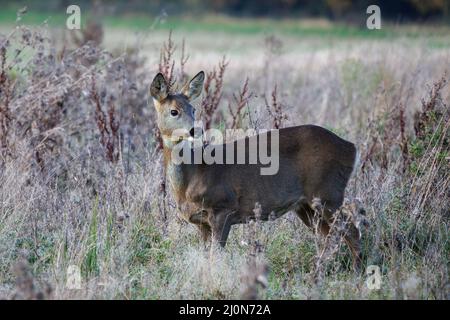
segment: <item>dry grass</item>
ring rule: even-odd
[[[346,40],[331,45],[323,39],[292,40],[284,37],[254,38],[235,36],[226,49],[227,59],[222,60],[226,35],[220,40],[200,34],[186,38],[186,43],[170,38],[160,56],[163,39],[158,34],[136,46],[114,49],[107,29],[104,35],[104,49],[93,42],[55,43],[44,28],[40,30],[22,27],[0,37],[0,169],[0,298],[98,298],[115,299],[232,298],[309,299],[362,298],[366,299],[397,298],[448,299],[449,285],[449,129],[450,123],[448,77],[440,67],[449,63],[449,48],[431,48],[422,39],[387,41]],[[151,103],[147,103],[149,82],[158,70],[184,81],[186,74],[193,75],[201,69],[207,71],[207,86],[201,102],[208,125],[265,128],[311,123],[323,125],[357,144],[361,157],[347,191],[348,200],[338,213],[362,227],[364,265],[379,265],[382,273],[381,290],[369,290],[365,284],[366,276],[352,272],[350,254],[342,243],[342,225],[336,222],[336,232],[324,239],[314,235],[294,215],[288,214],[278,220],[264,223],[257,221],[234,227],[226,249],[209,251],[202,244],[193,226],[184,223],[176,215],[170,194],[166,194]],[[81,267],[82,285],[77,291],[66,287],[67,271],[70,265]]]

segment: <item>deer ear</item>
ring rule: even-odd
[[[150,93],[153,98],[159,102],[163,100],[167,97],[168,93],[168,88],[167,83],[162,73],[158,73],[153,80],[150,87]]]
[[[203,86],[205,75],[203,71],[202,71],[197,74],[197,75],[193,77],[191,81],[189,82],[182,88],[181,93],[185,95],[189,100],[193,100],[195,99],[201,94]]]

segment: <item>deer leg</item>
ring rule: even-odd
[[[206,243],[207,241],[208,243],[211,238],[211,235],[212,231],[210,226],[208,224],[202,223],[204,224],[198,224],[196,225],[199,230],[202,240]]]
[[[228,211],[213,211],[210,216],[210,223],[212,231],[212,235],[213,239],[219,243],[223,247],[225,246],[231,228],[232,222],[232,212]]]
[[[318,223],[318,225],[316,225],[317,220],[317,217],[315,217],[315,212],[309,205],[305,204],[303,204],[295,211],[298,216],[306,226],[315,232],[316,232],[316,226],[318,230],[322,235],[327,236],[329,232],[330,226],[329,228],[329,223],[326,217],[321,219]]]
[[[356,227],[352,224],[346,226],[347,230],[343,238],[345,242],[349,248],[352,255],[353,264],[353,268],[355,272],[359,272],[360,270],[362,260],[361,259],[361,248],[359,232]],[[329,234],[331,221],[323,220],[319,222],[319,229],[321,233],[325,236]]]
[[[316,228],[322,235],[327,236],[329,232],[330,226],[329,228],[329,223],[328,215],[324,215],[324,217],[320,218],[320,221],[317,221],[318,217],[315,217],[316,213],[308,204],[301,204],[295,211],[298,216],[307,227],[316,232]]]
[[[349,248],[352,255],[353,265],[353,269],[357,272],[359,272],[361,265],[361,247],[359,230],[351,223],[350,223],[345,226],[346,227],[345,234],[343,238],[345,242]],[[325,234],[325,235],[329,233],[330,225],[334,222],[331,214],[332,210],[326,211],[326,213],[323,226],[320,226],[321,232]]]
[[[309,208],[305,206],[307,205],[302,205],[297,209],[295,211],[298,216],[307,227],[311,229],[313,228],[313,216],[314,212]]]
[[[353,260],[353,267],[356,272],[359,272],[361,265],[362,261],[361,252],[361,244],[359,230],[352,224],[347,226],[347,231],[344,237],[344,240],[349,248],[351,252]],[[296,213],[299,217],[305,224],[309,228],[315,231],[314,220],[314,216],[315,212],[309,205],[303,204],[296,211]],[[325,210],[324,213],[324,218],[320,220],[317,228],[322,235],[327,236],[330,230],[330,226],[332,222],[331,210]]]
[[[358,273],[361,269],[362,260],[361,251],[361,241],[359,231],[353,224],[350,224],[347,231],[345,236],[344,239],[350,250],[352,254],[353,262],[353,269]]]
[[[210,240],[212,231],[210,226],[208,223],[208,215],[206,211],[202,210],[193,214],[189,217],[189,222],[195,224],[199,230],[201,237],[203,241],[208,242]]]
[[[361,247],[360,234],[358,229],[351,223],[347,223],[345,227],[345,233],[343,239],[349,248],[352,255],[353,265],[353,269],[357,272],[359,272],[361,265]],[[328,230],[333,222],[332,212],[335,210],[327,210],[325,216],[326,223]]]

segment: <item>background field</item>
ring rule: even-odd
[[[447,70],[450,63],[450,28],[442,24],[395,24],[387,21],[379,31],[322,18],[303,18],[233,17],[208,13],[197,16],[147,15],[97,16],[90,10],[83,18],[83,32],[64,30],[65,13],[29,10],[17,23],[16,8],[8,6],[0,14],[0,258],[0,298],[218,299],[259,297],[265,299],[449,299],[449,158],[450,95]],[[153,109],[147,93],[150,82],[160,68],[171,67],[174,60],[174,76],[181,82],[201,70],[217,72],[211,83],[212,93],[203,95],[196,104],[200,106],[212,96],[221,97],[213,114],[213,127],[227,128],[240,105],[238,124],[242,127],[270,128],[280,122],[282,127],[310,123],[322,125],[356,144],[361,156],[347,190],[345,210],[354,212],[359,203],[365,210],[362,226],[365,266],[378,265],[383,276],[380,290],[371,290],[366,286],[367,275],[352,272],[350,254],[339,238],[321,239],[290,214],[271,222],[234,226],[227,247],[222,251],[205,249],[194,227],[178,219],[169,190],[165,189]],[[83,278],[80,290],[67,288],[68,266],[79,266]],[[176,46],[167,64],[161,61],[161,49],[171,41]],[[220,63],[225,61],[222,84]]]

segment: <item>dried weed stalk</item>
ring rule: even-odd
[[[249,92],[249,80],[247,77],[242,88],[237,95],[233,94],[235,109],[233,110],[231,102],[228,105],[229,113],[231,117],[231,122],[230,127],[233,129],[237,129],[242,127],[242,111],[247,105],[248,107],[248,102],[252,96],[252,93]]]
[[[93,76],[90,95],[95,107],[95,119],[101,138],[100,140],[101,144],[105,150],[105,155],[109,162],[115,163],[120,159],[119,136],[120,123],[117,121],[115,107],[111,98],[108,102],[107,113],[103,111],[101,100],[97,89],[95,77]]]
[[[174,76],[175,64],[174,55],[176,48],[174,41],[172,39],[172,31],[170,31],[167,42],[164,42],[160,52],[159,66],[159,72],[162,73],[167,83],[169,91],[173,91],[176,80]],[[183,66],[184,69],[184,63]]]
[[[253,300],[260,299],[261,289],[266,289],[268,286],[268,279],[269,267],[263,258],[264,248],[258,236],[259,231],[261,227],[261,219],[262,209],[260,204],[256,203],[253,211],[254,213],[254,219],[249,221],[249,230],[247,236],[247,245],[250,247],[247,255],[247,264],[241,277],[242,284],[241,291],[241,299],[248,300]]]
[[[275,129],[279,129],[283,126],[283,121],[288,119],[286,114],[284,113],[283,109],[283,105],[278,101],[277,94],[277,86],[276,84],[271,94],[271,103],[269,103],[266,97],[264,97],[267,110],[272,120],[272,127]]]
[[[211,128],[211,127],[214,122],[216,114],[218,111],[222,96],[224,75],[229,62],[226,61],[225,55],[219,63],[217,71],[215,67],[211,72],[207,72],[204,87],[204,96],[201,103],[201,109],[204,127],[207,129]]]

